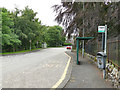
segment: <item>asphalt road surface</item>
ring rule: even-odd
[[[69,58],[66,56],[64,52],[66,51],[65,47],[60,47],[62,48],[51,48],[45,49],[35,52],[25,54],[21,55],[6,56],[2,57],[2,88],[50,88],[58,82],[58,81],[61,77],[63,73],[66,66],[67,62]]]

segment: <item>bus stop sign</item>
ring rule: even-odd
[[[98,26],[98,33],[105,33],[105,26]]]

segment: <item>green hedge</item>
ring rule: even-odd
[[[71,46],[73,44],[69,43],[64,43],[64,46]]]

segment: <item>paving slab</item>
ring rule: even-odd
[[[114,88],[112,87],[110,82],[103,79],[102,75],[102,71],[99,70],[96,65],[92,62],[91,61],[88,57],[82,58],[80,54],[79,57],[80,65],[77,65],[76,62],[77,58],[76,60],[76,53],[74,52],[67,52],[72,58],[72,70],[70,79],[67,84],[66,84],[64,88]]]

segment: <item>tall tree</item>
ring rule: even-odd
[[[59,46],[63,44],[64,42],[64,38],[61,33],[62,29],[61,27],[57,26],[52,26],[54,27],[49,27],[47,31],[47,35],[46,33],[47,37],[46,35],[46,41],[49,46]]]
[[[109,26],[111,30],[109,30],[110,34],[109,32],[110,36],[112,33],[110,32],[114,32],[114,34],[114,35],[111,36],[116,36],[118,32],[119,28],[118,29],[119,23],[118,25],[119,21],[118,15],[120,2],[116,3],[109,3],[106,5],[105,3],[101,2],[102,3],[96,2],[85,2],[84,4],[85,8],[83,12],[83,3],[81,2],[75,2],[78,0],[73,1],[73,0],[70,2],[62,2],[61,5],[55,5],[53,6],[55,13],[56,11],[56,16],[55,20],[60,24],[63,24],[66,28],[67,33],[71,34],[72,33],[73,33],[75,29],[77,33],[77,31],[79,31],[79,35],[82,35],[82,31],[84,25],[85,28],[85,35],[97,37],[98,36],[97,31],[97,26],[99,25],[103,25],[108,24],[108,28]],[[84,16],[84,20],[85,24],[83,25],[83,18]],[[93,33],[94,31],[94,35]]]
[[[32,48],[33,48],[37,47],[35,46],[36,44],[39,40],[38,40],[41,33],[40,30],[41,32],[41,21],[38,20],[38,18],[36,18],[36,14],[38,13],[35,12],[27,6],[24,10],[20,10],[16,8],[15,12],[13,12],[13,17],[14,19],[16,32],[15,32],[18,36],[19,34],[19,38],[22,42],[22,44],[21,48],[28,49],[29,49],[30,43],[31,40]]]
[[[6,51],[11,51],[12,48],[14,48],[14,44],[20,44],[21,42],[18,38],[18,37],[14,32],[14,27],[13,29],[14,24],[13,20],[10,16],[10,12],[6,11],[8,10],[4,8],[2,8],[2,43],[3,53],[5,49],[3,48],[6,48]]]

